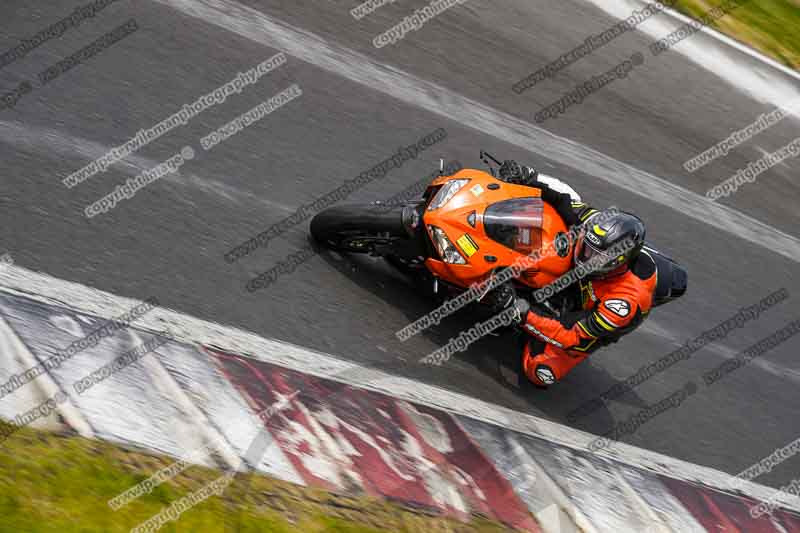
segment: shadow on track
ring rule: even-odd
[[[504,328],[496,331],[497,335],[488,335],[452,356],[453,360],[473,367],[499,384],[529,405],[531,412],[563,424],[601,435],[613,427],[616,422],[604,405],[589,416],[572,422],[568,421],[567,414],[582,403],[592,399],[620,382],[602,367],[603,352],[599,352],[577,367],[559,384],[544,391],[527,385],[520,373],[519,360],[524,343],[529,337],[522,332]],[[404,314],[410,324],[437,306],[431,288],[403,274],[384,260],[358,254],[349,254],[320,250],[320,257],[354,284],[393,306]],[[416,335],[439,347],[443,346],[462,332],[486,317],[467,307]],[[420,343],[419,357],[401,364],[394,360],[381,364],[373,364],[372,368],[423,380],[432,373],[440,371],[440,367],[418,362],[431,350]],[[396,337],[394,331],[385,331],[382,335],[389,350],[394,346],[413,347],[415,336],[403,343]],[[636,408],[646,407],[646,402],[633,391],[618,399]]]

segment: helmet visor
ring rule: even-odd
[[[611,272],[624,262],[624,256],[615,257],[604,251],[598,249],[592,245],[587,240],[583,239],[576,259],[579,264],[586,264],[591,262],[592,268],[592,272],[598,274],[605,274]]]

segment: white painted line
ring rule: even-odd
[[[40,127],[16,121],[0,121],[0,141],[23,150],[44,153],[50,156],[54,154],[72,159],[77,156],[89,160],[98,159],[110,151],[112,147],[55,129]],[[185,167],[180,170],[163,177],[162,180],[188,187],[193,187],[215,198],[219,197],[238,205],[254,203],[289,213],[294,212],[298,206],[289,206],[276,202],[265,196],[254,191],[241,190],[222,181],[194,173]],[[161,163],[133,153],[117,164],[116,170],[132,177],[140,173],[151,169]]]
[[[670,531],[682,533],[708,533],[708,531],[688,509],[676,495],[658,478],[652,476],[640,470],[616,468],[616,472],[621,472],[627,484],[633,487],[634,492],[644,501],[644,505],[657,512],[660,521],[666,524]],[[663,533],[659,527],[645,527],[641,533]]]
[[[14,375],[18,375],[30,368],[21,362],[22,357],[17,354],[18,350],[27,348],[8,322],[3,319],[0,323],[0,353],[4,359],[0,365],[0,383],[6,383]],[[40,388],[23,386],[0,399],[0,418],[10,421],[15,419],[18,414],[39,405],[47,399],[43,392]],[[31,427],[57,431],[68,429],[67,425],[58,419],[57,413],[51,413],[47,418],[37,420]],[[4,310],[0,305],[0,316]],[[46,421],[39,425],[42,420]]]
[[[635,506],[650,522],[649,530],[652,531],[652,527],[655,526],[658,533],[679,533],[670,528],[666,524],[651,506],[646,503],[642,497],[638,494],[627,480],[619,469],[614,469],[613,474],[617,480],[617,486],[635,505]]]
[[[663,54],[665,56],[672,52],[678,53],[702,68],[717,75],[734,87],[749,94],[754,98],[775,107],[796,98],[799,93],[795,80],[800,79],[800,73],[792,70],[746,46],[706,26],[700,32],[685,39]],[[670,9],[665,9],[662,13],[654,16],[637,26],[637,30],[657,40],[662,38],[692,19]],[[621,20],[628,17],[635,10],[640,9],[646,4],[640,0],[586,0],[591,4],[617,19]],[[733,51],[741,52],[756,60],[755,63],[743,61],[741,56]]]
[[[570,497],[557,482],[548,473],[536,459],[532,457],[516,441],[512,441],[512,448],[517,456],[521,457],[520,464],[531,465],[535,471],[537,483],[541,483],[544,492],[554,504],[542,509],[536,516],[546,533],[562,533],[562,515],[569,521],[571,526],[584,533],[598,533],[598,529],[592,524],[584,512],[577,508]],[[555,505],[556,513],[551,510]]]
[[[782,73],[800,81],[800,73],[792,69],[757,50],[740,42],[709,26],[705,26],[700,31],[749,56],[778,70]],[[676,18],[683,24],[690,23],[693,19],[676,11],[669,7],[667,7],[662,11]],[[639,2],[642,7],[647,4],[644,2]]]
[[[53,398],[57,393],[61,392],[67,396],[66,400],[57,405],[57,411],[62,417],[66,424],[82,436],[88,438],[94,438],[94,433],[91,426],[83,415],[70,400],[68,391],[63,391],[50,374],[46,371],[33,379],[34,387],[40,390],[41,401]],[[0,338],[5,339],[0,345],[9,343],[12,350],[4,355],[8,357],[16,356],[25,370],[39,366],[40,362],[28,348],[4,318],[0,317]]]
[[[560,137],[530,123],[455,93],[439,85],[416,77],[399,69],[378,63],[361,53],[327,42],[317,35],[289,25],[258,11],[229,0],[155,0],[161,3],[269,47],[277,49],[306,62],[472,129],[530,151],[533,146],[550,158],[649,200],[669,207],[683,214],[800,263],[800,239],[794,237],[727,206],[713,202],[702,196],[573,141]]]
[[[155,308],[137,320],[135,327],[155,333],[168,328],[178,340],[188,343],[201,343],[308,374],[337,381],[478,420],[585,452],[594,435],[534,416],[485,402],[438,387],[391,375],[325,354],[285,342],[261,337],[251,332],[203,320],[164,308]],[[119,296],[16,266],[0,270],[0,290],[10,294],[24,296],[45,304],[63,307],[67,301],[71,309],[105,318],[119,316],[142,301]],[[726,491],[731,475],[619,442],[609,450],[598,452],[598,456],[677,479],[699,483]],[[774,489],[748,481],[743,484],[742,493],[763,501],[775,496],[784,508],[800,511],[798,499],[782,493],[776,497]]]
[[[167,397],[171,399],[185,417],[193,430],[217,455],[229,468],[238,469],[242,460],[222,434],[214,426],[201,410],[197,407],[189,396],[174,379],[157,357],[143,357],[139,362],[150,379],[151,386],[160,390]],[[143,340],[139,339],[135,329],[131,328],[129,332],[139,342],[135,343],[139,346],[144,344]]]
[[[647,320],[637,329],[637,333],[642,332],[659,338],[661,342],[665,342],[674,349],[678,349],[687,341],[686,334],[681,334],[662,324],[667,321],[653,317]],[[759,358],[750,361],[749,365],[777,378],[790,381],[795,385],[800,386],[800,371],[767,359]],[[741,348],[731,347],[720,341],[706,345],[703,349],[715,354],[726,360],[737,358],[740,354]],[[669,354],[667,347],[664,352]]]

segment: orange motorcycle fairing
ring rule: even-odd
[[[432,273],[446,282],[465,288],[486,279],[492,271],[516,264],[525,266],[517,280],[533,289],[549,284],[571,268],[572,243],[566,238],[567,227],[555,209],[541,199],[541,191],[534,187],[505,183],[480,170],[464,169],[451,176],[440,176],[433,181],[429,189],[428,202],[422,219],[431,242],[436,242],[435,232],[443,232],[462,257],[464,264],[444,261],[442,257],[426,259],[425,264]],[[438,208],[430,208],[431,202],[440,188],[455,180],[470,180]],[[559,247],[553,245],[558,235]]]

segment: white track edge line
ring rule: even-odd
[[[257,10],[230,0],[153,0],[183,13],[266,46],[281,50],[288,55],[411,105],[428,111],[460,125],[529,151],[535,146],[549,158],[617,187],[686,215],[702,223],[748,241],[800,263],[800,239],[784,232],[720,202],[712,202],[705,197],[576,142],[559,136],[519,118],[463,96],[433,82],[424,80],[393,66],[380,63],[364,54],[325,40],[314,33],[294,27]]]
[[[132,326],[158,333],[168,324],[175,339],[193,345],[197,343],[216,346],[228,351],[318,377],[330,379],[471,418],[588,453],[588,445],[596,436],[555,422],[486,402],[436,386],[422,383],[370,369],[356,363],[340,359],[332,355],[273,339],[266,338],[238,328],[207,321],[159,306],[135,321]],[[105,318],[117,316],[140,304],[140,300],[119,296],[80,284],[60,279],[15,265],[0,271],[0,292],[26,297],[44,304],[60,306]],[[722,491],[729,491],[727,483],[731,478],[730,474],[619,442],[597,455],[630,466],[647,470],[676,479],[697,483]],[[760,500],[775,497],[775,489],[747,481],[740,492]],[[800,503],[782,494],[775,499],[785,508],[800,512]],[[344,379],[343,374],[351,374],[354,368],[370,378]]]
[[[772,58],[760,51],[733,38],[710,26],[704,26],[700,31],[705,34],[722,42],[727,45],[768,65],[795,79],[800,80],[800,73],[792,69]],[[663,11],[684,23],[691,23],[693,19],[677,11],[670,7],[666,7]],[[648,3],[639,0],[642,7]]]

